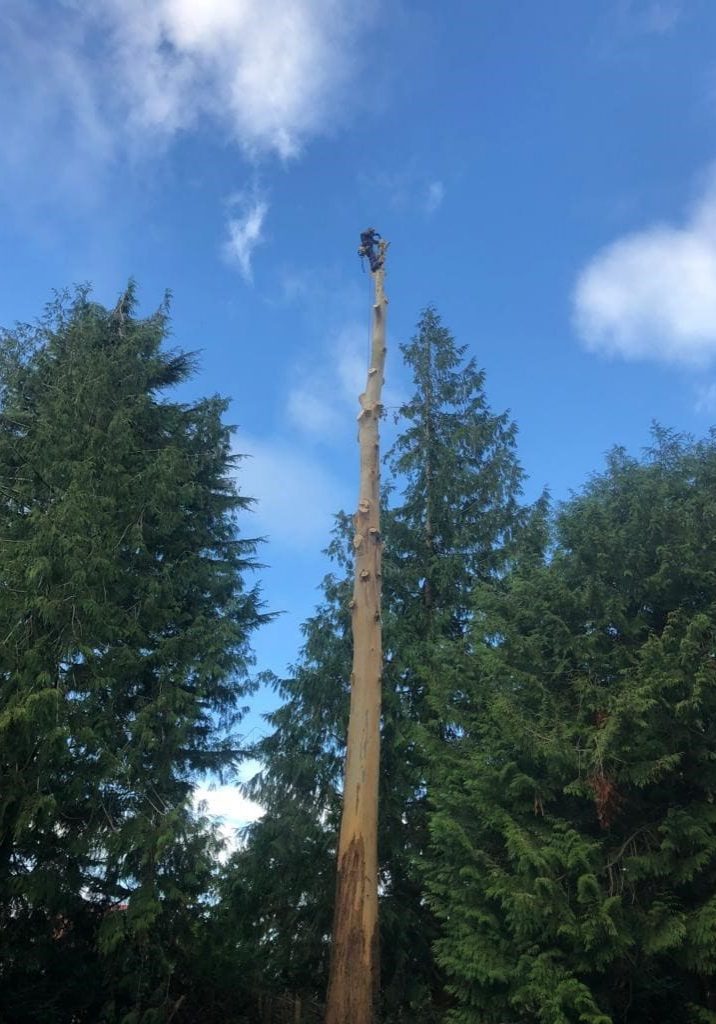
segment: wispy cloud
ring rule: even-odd
[[[332,437],[340,426],[340,421],[337,410],[331,398],[327,398],[322,387],[317,391],[305,386],[299,386],[291,389],[287,398],[286,411],[289,421],[300,431],[314,437],[323,439]]]
[[[596,254],[579,276],[573,298],[576,327],[587,349],[632,360],[646,359],[695,366],[702,365],[716,358],[716,171],[712,171],[698,199],[687,214],[682,225],[654,224],[618,239]]]
[[[235,211],[228,221],[228,238],[223,249],[227,259],[238,266],[243,277],[249,283],[252,279],[252,259],[255,248],[264,240],[263,229],[266,216],[268,212],[268,202],[254,195],[247,194],[234,197],[231,204]]]
[[[347,0],[134,0],[4,0],[0,7],[0,119],[3,125],[0,171],[7,188],[43,195],[46,188],[73,187],[78,201],[102,179],[102,170],[128,158],[155,159],[178,134],[210,127],[239,146],[249,158],[273,154],[284,160],[296,156],[309,139],[345,119],[349,85],[367,51],[359,42],[373,20],[374,0],[357,4]]]
[[[365,386],[369,342],[367,328],[356,322],[347,324],[331,333],[324,344],[322,354],[312,359],[310,372],[300,366],[297,371],[298,376],[309,381],[311,385],[301,384],[291,389],[287,398],[286,413],[293,427],[317,440],[332,441],[340,432],[341,424],[347,423],[350,408],[358,409],[358,396]]]
[[[445,187],[442,181],[437,180],[429,183],[426,191],[425,204],[425,210],[430,215],[436,212],[443,203],[445,195]]]
[[[323,347],[323,351],[312,359],[309,372],[299,367],[296,372],[298,377],[310,383],[295,386],[289,392],[286,404],[286,415],[292,427],[311,440],[330,444],[343,443],[349,438],[359,409],[358,397],[366,386],[366,377],[369,364],[370,336],[366,319],[365,325],[357,321],[348,323],[330,333]],[[386,408],[395,408],[404,400],[399,385],[389,380],[383,389],[383,403]]]
[[[246,3],[233,0],[159,0],[151,6],[142,0],[103,0],[97,5],[98,19],[111,31],[115,53],[122,61],[124,84],[139,127],[174,131],[204,114],[225,123],[238,142],[251,151],[273,151],[286,158],[296,154],[305,138],[322,128],[335,109],[333,95],[345,82],[353,64],[349,44],[361,22],[345,0],[255,0]]]
[[[429,177],[424,168],[420,167],[416,161],[412,160],[398,169],[381,169],[360,172],[358,176],[359,186],[371,203],[379,196],[381,206],[387,204],[395,210],[402,212],[421,212],[428,216],[433,215],[442,204],[445,197],[446,187],[442,180]]]
[[[654,52],[666,44],[670,37],[678,32],[691,13],[686,0],[609,0],[599,6],[596,30],[591,42],[599,59],[618,64],[631,66],[635,60],[654,59]]]
[[[683,0],[620,0],[618,11],[622,24],[632,32],[657,35],[665,35],[673,30],[682,17],[684,6]]]
[[[325,545],[338,510],[351,508],[355,501],[355,472],[358,464],[357,433],[358,396],[366,386],[370,344],[368,279],[363,289],[311,266],[284,275],[282,301],[296,306],[296,313],[315,328],[308,332],[319,338],[292,366],[279,421],[268,436],[241,438],[241,450],[251,455],[240,464],[241,491],[256,497],[254,532],[265,534],[271,542],[298,553],[319,552]],[[402,400],[398,382],[384,389],[385,407],[396,407]],[[333,325],[322,337],[318,332],[328,323]],[[385,435],[390,434],[390,419],[385,420]],[[397,358],[391,373],[399,373]],[[351,453],[351,462],[346,465],[346,453]]]
[[[349,490],[311,451],[290,439],[270,438],[253,438],[243,435],[241,447],[250,457],[242,461],[240,471],[242,492],[256,498],[255,515],[258,531],[268,536],[270,541],[296,551],[321,551],[333,525],[333,517],[339,509],[348,507],[351,497]]]
[[[716,381],[709,384],[698,387],[696,393],[695,412],[710,415],[716,413]]]
[[[330,343],[335,362],[335,370],[340,387],[341,397],[355,405],[357,410],[357,397],[366,387],[366,376],[369,365],[370,335],[366,325],[356,322],[344,326],[336,332]]]

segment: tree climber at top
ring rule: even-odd
[[[380,247],[381,237],[379,233],[373,228],[368,228],[360,234],[361,244],[357,252],[361,258],[367,257],[370,267],[372,273],[376,272],[383,265],[384,259],[384,255]]]

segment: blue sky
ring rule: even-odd
[[[287,613],[256,640],[260,665],[281,672],[298,650],[298,625],[314,605],[332,511],[354,504],[357,457],[354,416],[367,353],[370,283],[355,254],[360,229],[373,224],[390,240],[388,404],[397,404],[407,385],[396,350],[430,301],[487,372],[488,393],[494,409],[510,408],[520,427],[520,451],[533,497],[546,484],[557,499],[579,487],[614,442],[637,451],[647,440],[651,420],[702,435],[716,418],[716,11],[712,0],[443,0],[98,0],[4,0],[0,6],[0,246],[0,324],[34,318],[54,289],[89,279],[99,300],[112,303],[130,275],[138,280],[143,309],[151,310],[171,288],[175,343],[202,352],[201,372],[186,396],[218,391],[231,396],[238,450],[251,453],[241,476],[242,489],[260,499],[246,532],[269,535],[263,577],[268,606]]]

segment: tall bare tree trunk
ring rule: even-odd
[[[375,291],[372,319],[371,359],[365,392],[359,398],[361,409],[359,414],[360,478],[358,508],[354,519],[355,579],[352,604],[353,664],[341,828],[339,841],[337,887],[325,1024],[373,1024],[379,983],[378,932],[377,828],[382,658],[379,422],[386,350],[386,299],[384,291],[384,260],[387,243],[376,237],[377,253],[369,252]]]

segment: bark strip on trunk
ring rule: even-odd
[[[381,261],[373,273],[375,295],[372,316],[371,360],[365,392],[359,398],[361,409],[359,414],[360,478],[358,507],[354,520],[355,580],[352,604],[353,664],[341,828],[339,841],[337,886],[326,1016],[326,1024],[373,1024],[379,983],[378,936],[377,824],[382,662],[379,420],[386,351],[385,329],[387,301],[384,291],[384,259],[387,243],[379,241]]]

